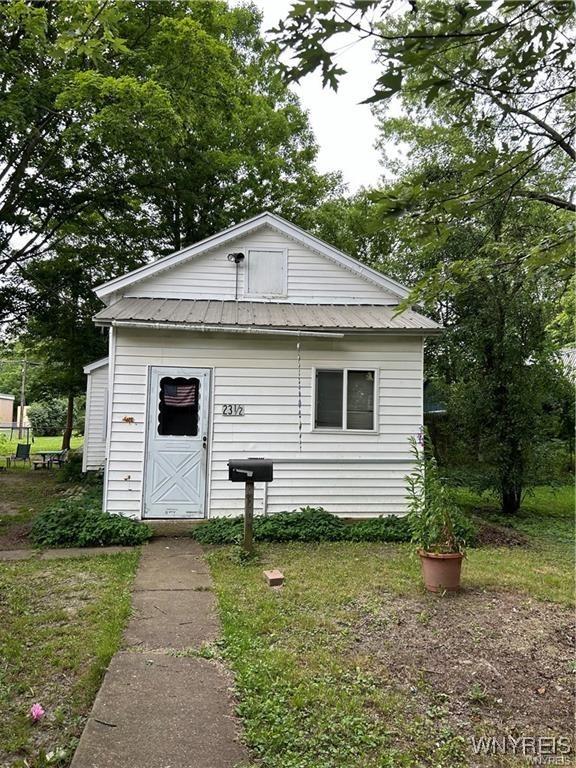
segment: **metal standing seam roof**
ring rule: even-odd
[[[442,328],[436,322],[411,310],[407,310],[397,315],[394,307],[375,305],[305,304],[262,302],[146,298],[123,298],[115,303],[100,310],[93,319],[98,325],[123,324],[127,322],[165,324],[169,326],[214,326],[262,329],[341,330],[439,332]]]

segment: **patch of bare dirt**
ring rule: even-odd
[[[13,516],[18,515],[19,511],[18,505],[13,502],[0,500],[0,516]]]
[[[372,660],[375,673],[407,694],[411,711],[422,718],[437,718],[439,724],[447,725],[466,738],[473,734],[525,736],[557,736],[572,737],[574,709],[574,617],[572,611],[554,604],[540,602],[515,593],[474,591],[464,591],[458,595],[444,598],[429,595],[413,598],[385,594],[378,609],[368,605],[363,617],[352,630],[356,640],[354,651]]]
[[[34,471],[26,468],[21,468],[0,474],[0,550],[22,549],[32,547],[28,537],[32,520],[36,513],[61,492],[55,481],[53,473]]]
[[[516,547],[525,547],[529,546],[529,538],[524,534],[514,529],[496,524],[487,522],[483,522],[479,528],[477,535],[477,546],[486,547],[505,547],[509,548]]]
[[[11,550],[28,549],[32,547],[29,537],[31,522],[17,524],[11,525],[7,530],[0,534],[0,550]]]

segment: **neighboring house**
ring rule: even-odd
[[[84,372],[87,376],[87,387],[86,410],[84,433],[84,443],[82,471],[102,469],[105,465],[108,416],[109,378],[108,358],[103,358],[84,367]]]
[[[407,289],[273,214],[265,213],[96,288],[96,294],[107,305],[95,316],[96,325],[109,327],[109,360],[88,366],[86,469],[105,465],[104,505],[108,512],[139,518],[197,518],[240,514],[243,509],[243,485],[228,481],[227,459],[258,456],[274,459],[274,482],[256,486],[255,512],[268,513],[316,504],[342,516],[373,516],[406,511],[404,477],[412,465],[408,438],[419,430],[423,420],[423,337],[439,331],[438,324],[410,310],[398,315],[396,306],[408,293]]]
[[[10,427],[14,421],[14,406],[15,398],[13,395],[0,393],[0,426],[6,426]]]

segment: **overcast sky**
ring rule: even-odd
[[[351,35],[345,38],[341,35],[332,50],[338,49],[337,60],[339,65],[349,72],[341,81],[337,92],[322,88],[320,76],[315,73],[306,77],[297,85],[292,86],[300,98],[303,107],[307,110],[320,150],[317,165],[321,172],[340,170],[350,191],[376,184],[382,174],[378,152],[373,148],[377,137],[375,121],[369,106],[359,103],[372,94],[371,86],[377,77],[377,67],[372,63],[373,55],[369,41],[355,42],[355,37]],[[263,31],[275,27],[280,18],[286,18],[293,0],[254,0],[255,4],[264,12]]]

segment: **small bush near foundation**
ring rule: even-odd
[[[369,519],[351,523],[336,517],[322,508],[305,507],[296,511],[280,513],[264,517],[259,516],[254,518],[254,540],[262,542],[319,542],[342,541],[371,542],[408,542],[412,538],[406,517],[389,516]],[[194,528],[191,534],[201,544],[237,544],[241,541],[243,530],[243,516],[231,518],[215,518]],[[465,536],[468,546],[473,545],[475,534],[473,524],[463,516],[458,516],[457,525],[465,528]]]
[[[152,532],[149,526],[130,519],[102,512],[100,494],[97,492],[75,493],[59,500],[48,507],[36,517],[33,523],[30,536],[35,545],[42,547],[81,547],[115,545],[133,546],[141,544],[151,538]]]
[[[227,518],[224,517],[220,518],[214,518],[193,528],[191,532],[191,537],[203,544],[238,544],[241,539],[243,531],[243,517],[239,517]],[[256,525],[258,518],[255,518]]]
[[[321,508],[306,507],[297,511],[280,513],[265,517],[259,516],[254,518],[254,537],[255,541],[276,542],[298,541],[303,542],[339,541],[344,539],[347,527],[345,523]],[[241,541],[243,529],[243,516],[231,518],[215,518],[193,529],[192,536],[202,544],[236,544]]]
[[[82,472],[82,459],[83,461],[82,450],[74,450],[69,453],[68,459],[58,470],[56,475],[58,482],[67,483],[82,484],[88,486],[102,486],[102,473],[99,471]]]
[[[345,539],[347,525],[341,520],[320,507],[316,508],[308,506],[292,512],[283,512],[269,516],[255,518],[255,539],[260,541],[275,542],[289,542],[296,541],[305,542],[338,541]]]
[[[280,513],[264,517],[259,516],[254,519],[254,537],[256,541],[269,542],[310,542],[355,540],[360,541],[377,541],[386,540],[391,541],[410,540],[405,524],[401,524],[401,532],[396,533],[395,528],[401,522],[401,518],[385,518],[359,523],[349,524],[331,514],[322,508],[305,507],[296,511]],[[233,518],[216,518],[195,528],[191,535],[199,542],[205,544],[236,544],[241,540],[243,528],[243,516]],[[381,524],[363,532],[358,537],[353,534],[353,530],[367,523]],[[384,530],[390,538],[382,538]],[[366,538],[371,532],[372,538]]]
[[[409,542],[411,536],[407,517],[388,516],[386,517],[372,518],[349,524],[347,532],[347,540],[351,541],[366,542]]]

